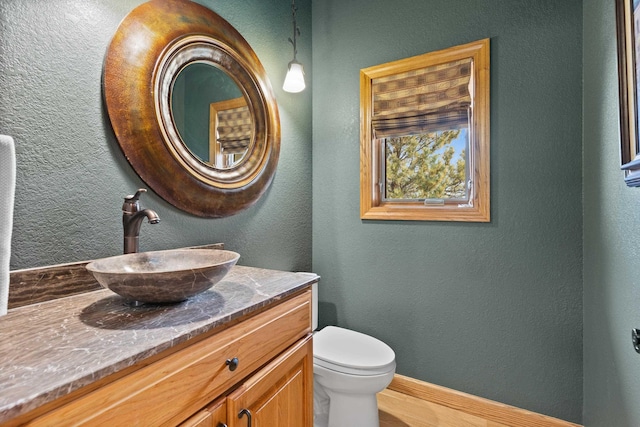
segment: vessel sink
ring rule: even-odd
[[[237,252],[215,249],[175,249],[170,250],[133,253],[100,259],[89,263],[86,267],[102,286],[132,301],[147,303],[164,303],[179,302],[207,290],[223,278],[240,257]]]

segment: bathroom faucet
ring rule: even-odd
[[[124,254],[133,253],[138,252],[139,246],[139,234],[143,218],[147,217],[149,224],[156,224],[160,222],[160,219],[155,211],[148,209],[141,210],[139,202],[139,196],[148,190],[141,188],[133,195],[126,196],[122,207],[123,215],[124,239]]]

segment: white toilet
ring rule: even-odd
[[[328,326],[314,334],[313,341],[314,364],[313,368],[314,380],[314,427],[379,427],[378,411],[376,394],[386,388],[393,378],[396,366],[394,352],[388,345],[377,339],[361,333],[333,326]],[[313,302],[313,329],[317,329],[317,287],[314,283]]]

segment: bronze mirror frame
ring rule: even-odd
[[[155,192],[172,205],[182,210],[201,217],[223,217],[235,214],[255,203],[266,190],[273,179],[279,156],[280,140],[280,128],[278,108],[265,70],[250,46],[237,30],[221,17],[209,9],[192,1],[178,0],[152,0],[137,7],[124,18],[113,37],[105,58],[103,74],[103,94],[107,111],[120,147],[137,174]],[[171,111],[171,91],[176,77],[187,65],[197,62],[208,63],[225,71],[238,85],[243,93],[252,116],[254,128],[253,140],[241,161],[229,168],[217,169],[196,158],[184,144],[176,128]]]

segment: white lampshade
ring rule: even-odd
[[[302,64],[293,61],[290,62],[283,86],[283,90],[287,92],[296,93],[300,92],[305,89],[304,72]]]

